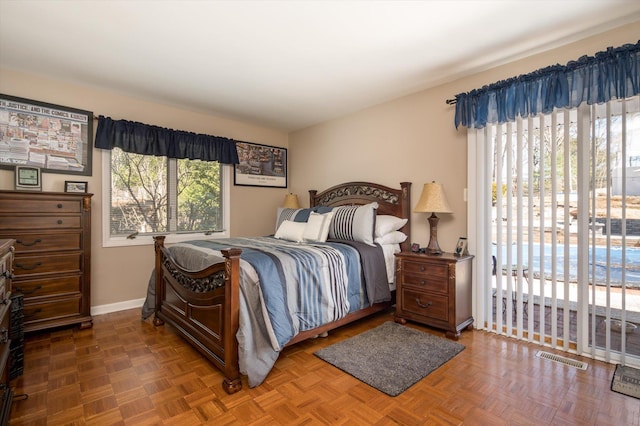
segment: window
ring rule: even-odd
[[[207,162],[196,160],[177,159],[129,153],[115,148],[103,155],[103,180],[104,184],[103,217],[108,218],[103,227],[104,246],[151,244],[153,235],[165,234],[170,242],[207,236],[227,237],[228,221],[229,165],[223,165],[217,162]]]

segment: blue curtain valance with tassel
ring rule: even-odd
[[[146,155],[163,156],[170,158],[210,161],[215,161],[226,164],[239,164],[235,140],[228,138],[168,129],[146,124],[124,120],[114,120],[108,117],[99,116],[94,147],[109,150],[116,147],[128,152]]]
[[[640,94],[640,40],[635,44],[628,44],[596,53],[593,57],[584,56],[563,66],[559,65],[550,66],[533,72],[489,85],[469,92],[456,95],[455,125],[457,129],[460,125],[470,128],[483,128],[488,123],[503,123],[512,121],[519,116],[524,118],[542,113],[550,113],[555,108],[574,108],[585,102],[589,104],[603,103],[613,99],[623,99]]]

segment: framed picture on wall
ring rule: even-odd
[[[287,149],[285,148],[257,144],[245,142],[237,142],[236,144],[239,160],[239,164],[235,164],[234,177],[234,184],[244,186],[253,186],[287,188]]]
[[[91,176],[93,136],[93,112],[0,94],[0,168],[8,168],[12,169],[16,166],[28,166],[40,168],[42,172],[84,175]]]

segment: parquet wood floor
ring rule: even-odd
[[[139,309],[94,316],[94,328],[86,330],[70,328],[26,336],[24,374],[11,382],[17,394],[29,394],[27,399],[14,401],[10,425],[191,425],[204,424],[229,425],[309,425],[320,424],[355,425],[640,425],[640,400],[609,391],[614,365],[588,359],[589,368],[583,371],[535,357],[537,346],[479,331],[464,331],[459,341],[467,348],[446,364],[397,397],[389,397],[315,357],[314,351],[392,319],[391,312],[385,312],[332,332],[329,337],[307,341],[285,349],[265,383],[250,390],[245,383],[243,391],[229,396],[221,388],[222,375],[167,326],[156,328],[148,321],[141,321]],[[442,335],[437,331],[410,322],[408,326]]]

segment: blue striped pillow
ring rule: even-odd
[[[379,204],[375,202],[361,206],[346,206],[338,207],[333,209],[334,214],[329,231],[329,238],[340,240],[359,241],[374,246],[374,238],[376,211]]]

